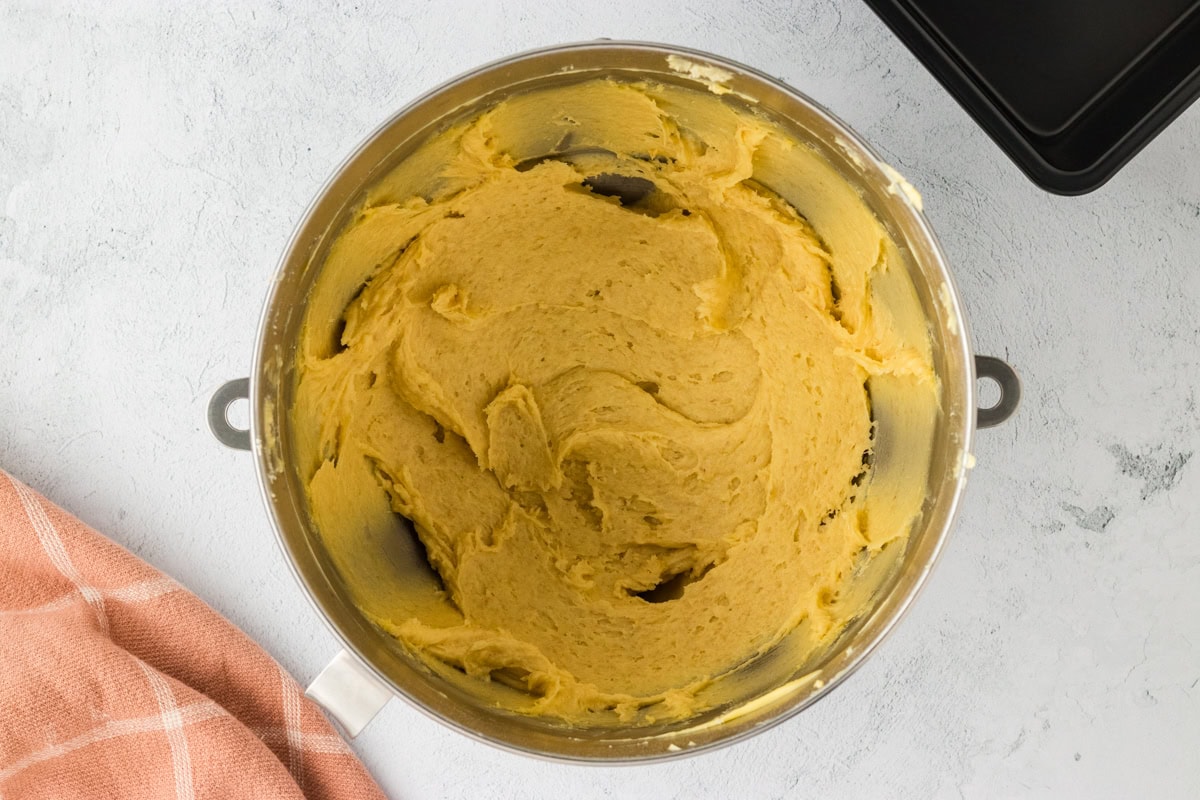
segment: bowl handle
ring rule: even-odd
[[[304,694],[320,705],[339,725],[349,738],[355,738],[393,696],[392,690],[387,686],[354,656],[344,649],[337,654],[307,688]]]
[[[228,447],[241,450],[251,450],[251,436],[249,430],[234,427],[228,420],[228,409],[236,401],[249,398],[249,378],[239,378],[225,383],[214,392],[208,406],[207,418],[210,429],[217,440]]]
[[[1021,396],[1021,383],[1016,371],[1004,361],[994,357],[976,355],[975,360],[976,379],[991,379],[998,385],[1000,390],[1000,398],[997,403],[987,408],[977,408],[977,428],[989,428],[1005,422],[1016,412]]]

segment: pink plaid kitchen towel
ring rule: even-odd
[[[384,798],[382,793],[315,704],[305,698],[298,684],[262,649],[193,594],[0,470],[0,800],[32,798],[355,798]]]

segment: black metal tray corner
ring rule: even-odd
[[[1200,0],[877,0],[864,0],[1033,182],[1049,191],[1066,195],[1084,194],[1101,186],[1200,95]]]

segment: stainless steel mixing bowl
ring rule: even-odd
[[[973,358],[966,320],[949,270],[936,239],[907,185],[851,130],[816,103],[782,83],[742,65],[699,52],[653,44],[598,41],[528,52],[488,65],[449,82],[404,108],[373,133],[336,171],[309,208],[286,249],[264,309],[250,378],[228,383],[214,395],[209,414],[213,430],[224,443],[253,450],[264,499],[288,561],[314,605],[350,653],[315,695],[329,702],[329,684],[366,675],[360,694],[357,726],[392,692],[452,727],[485,742],[522,752],[576,761],[628,761],[667,758],[737,741],[798,713],[834,688],[855,670],[893,628],[925,582],[950,531],[973,458],[970,454],[975,428],[1001,422],[1015,410],[1020,389],[1013,371],[997,359]],[[929,324],[934,364],[941,383],[941,407],[935,430],[925,505],[899,565],[876,594],[874,603],[817,662],[789,665],[788,672],[732,706],[714,709],[687,721],[650,728],[579,729],[494,708],[428,670],[367,621],[350,601],[310,521],[302,480],[294,468],[286,417],[295,383],[293,357],[309,293],[329,245],[370,186],[449,120],[475,113],[513,93],[549,84],[606,76],[621,80],[647,80],[706,88],[703,75],[718,74],[731,99],[748,98],[800,140],[816,148],[859,193],[896,241]],[[993,377],[1002,387],[1000,404],[976,413],[976,376]],[[225,418],[229,404],[241,396],[251,401],[250,430],[233,429]]]

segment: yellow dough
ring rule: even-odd
[[[439,672],[506,687],[497,703],[579,724],[683,719],[714,703],[705,688],[804,627],[800,658],[833,640],[871,599],[846,587],[884,546],[900,546],[924,499],[923,445],[913,446],[914,464],[877,481],[872,402],[890,397],[923,443],[939,402],[925,324],[893,245],[856,193],[821,157],[760,116],[697,90],[595,80],[513,97],[440,133],[377,185],[331,246],[309,300],[291,423],[313,520],[344,583],[366,616]],[[419,575],[399,516],[410,519],[440,580]],[[892,282],[893,309],[875,285]]]

